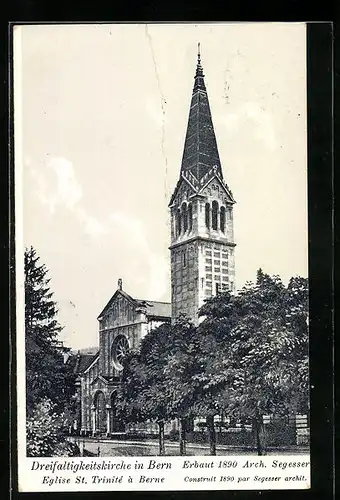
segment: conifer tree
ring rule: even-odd
[[[25,250],[24,261],[25,283],[25,339],[26,361],[26,406],[28,415],[31,415],[37,404],[43,399],[49,399],[58,411],[62,411],[69,400],[74,391],[74,378],[68,366],[64,364],[63,356],[56,346],[59,334],[62,329],[57,319],[57,306],[53,298],[53,293],[49,286],[50,280],[46,266],[39,263],[40,258],[32,246]]]

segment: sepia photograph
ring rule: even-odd
[[[181,458],[184,488],[236,488],[277,487],[291,475],[285,488],[308,487],[310,442],[308,295],[306,23],[152,24],[38,24],[15,26],[13,38],[17,306],[18,464],[22,491],[42,491],[51,486],[75,489],[80,486],[138,489],[164,483],[167,489],[176,488],[157,477]],[[110,471],[118,459],[127,466],[131,457],[136,465],[141,457],[157,478],[142,475],[124,486],[124,476],[94,475],[79,480],[57,475],[58,465],[75,473],[74,464],[107,464]],[[248,468],[268,466],[281,477],[244,475]],[[244,477],[233,474],[242,466]]]

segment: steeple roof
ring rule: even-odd
[[[232,192],[224,180],[216,140],[211,114],[201,61],[200,50],[200,44],[198,44],[198,54],[197,63],[187,129],[182,160],[180,176],[170,200],[169,205],[171,207],[182,184],[186,183],[189,188],[196,194],[200,194],[209,183],[215,178],[219,181],[224,188],[228,197],[230,203],[235,203]]]
[[[185,141],[181,167],[181,174],[188,178],[193,175],[198,182],[214,167],[217,174],[223,179],[221,166],[211,114],[207,92],[205,85],[203,70],[201,63],[200,44],[198,44],[198,54],[196,71],[194,79],[194,84],[191,102],[186,136]]]

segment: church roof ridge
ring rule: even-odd
[[[141,304],[142,307],[145,307],[147,316],[155,318],[166,318],[171,319],[171,302],[159,301],[148,300],[134,299]]]
[[[137,299],[133,299],[139,302],[157,303],[164,304],[171,304],[171,301],[163,301],[143,299],[139,299],[135,298]]]

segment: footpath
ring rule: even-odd
[[[84,448],[90,451],[95,450],[101,443],[105,448],[114,447],[125,448],[133,447],[158,448],[158,440],[149,439],[147,440],[126,440],[107,438],[83,437],[78,437],[70,438],[78,444],[82,444]],[[269,447],[266,448],[266,453],[281,455],[279,454],[290,454],[294,455],[299,454],[308,454],[310,449],[306,446],[297,445],[295,446]],[[219,453],[224,452],[227,454],[249,453],[256,454],[255,447],[234,445],[223,445],[217,444],[216,449]],[[209,445],[205,443],[195,443],[187,442],[186,446],[187,450],[191,450],[196,453],[201,451],[209,453]],[[179,442],[173,441],[165,440],[165,447],[167,448],[174,449],[179,448]]]

